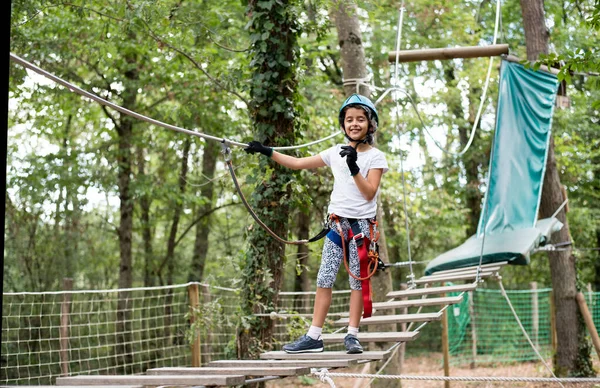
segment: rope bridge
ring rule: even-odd
[[[198,357],[200,364],[205,365],[214,360],[235,358],[235,321],[240,301],[239,290],[196,283],[188,283],[174,286],[107,290],[88,290],[44,292],[3,293],[2,314],[2,334],[0,374],[0,385],[34,385],[53,384],[58,376],[85,374],[141,374],[150,368],[192,366],[194,357]],[[289,319],[276,319],[274,342],[285,342],[291,337],[287,330],[293,330],[294,325],[304,328],[302,320],[312,312],[314,293],[284,293],[280,294],[277,310],[281,315],[292,312],[297,313],[299,322]],[[194,355],[189,346],[194,340],[191,329],[190,306],[196,305],[196,315],[203,318],[197,325],[201,349]],[[349,302],[350,291],[334,292],[331,314],[341,315]],[[123,324],[118,324],[119,317],[125,317]],[[197,299],[193,295],[193,289],[197,290]]]
[[[166,372],[182,374],[194,364],[194,357],[200,356],[200,365],[204,368],[240,368],[278,374],[309,374],[311,367],[326,367],[330,369],[351,366],[362,360],[337,359],[317,360],[319,355],[310,355],[314,360],[227,360],[235,358],[235,317],[239,303],[238,290],[193,283],[170,286],[121,290],[71,291],[3,294],[2,331],[2,363],[0,369],[0,385],[53,385],[60,376],[94,375],[127,376],[149,374],[153,369],[156,376]],[[448,309],[451,360],[453,364],[526,361],[538,359],[517,326],[499,289],[478,288],[469,293],[448,293],[446,297],[452,304]],[[544,357],[548,358],[552,350],[550,289],[506,291],[525,327]],[[314,293],[284,293],[280,294],[277,311],[262,314],[275,319],[274,343],[284,343],[295,336],[294,330],[305,330],[304,320],[311,314]],[[416,348],[431,348],[430,343],[438,342],[439,334],[432,328],[413,334],[409,332],[388,333],[388,341],[420,341]],[[198,327],[200,353],[195,355],[190,344],[194,342],[189,315],[193,288],[198,290],[198,314],[204,318]],[[350,291],[335,291],[330,317],[343,319]],[[326,328],[327,349],[335,352],[343,348],[336,335],[336,322],[330,322]],[[408,307],[420,298],[375,304],[382,312],[386,307],[405,308],[411,313],[417,307]],[[599,293],[587,293],[586,298],[592,310],[595,324],[600,324]],[[117,316],[126,312],[119,310],[119,301],[127,308],[128,318],[122,326],[117,325]],[[423,303],[436,304],[441,298],[429,297]],[[428,314],[439,309],[430,306],[423,311]],[[363,332],[360,336],[367,337],[374,333]],[[328,372],[330,377],[338,377],[334,372]],[[378,374],[378,378],[393,378]]]

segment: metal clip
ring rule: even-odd
[[[221,141],[221,145],[222,149],[221,152],[224,156],[225,162],[230,162],[231,160],[231,150],[226,139],[224,139]]]

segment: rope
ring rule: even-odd
[[[311,368],[311,374],[315,375],[319,378],[321,382],[325,383],[329,383],[330,387],[335,388],[335,384],[332,379],[328,376],[329,374],[328,370],[325,368],[318,369],[316,368]]]
[[[300,245],[307,244],[310,240],[298,240],[294,241],[286,240],[280,237],[267,226],[258,216],[249,204],[244,195],[242,191],[236,176],[231,160],[231,151],[226,141],[221,142],[223,148],[222,152],[224,155],[226,164],[232,178],[234,185],[239,196],[247,210],[255,221],[269,234],[275,239],[280,242],[285,244],[292,245]]]
[[[401,152],[400,162],[403,193],[403,211],[404,213],[407,245],[407,249],[409,273],[407,276],[408,282],[408,287],[411,288],[415,287],[415,277],[412,263],[413,263],[411,250],[410,237],[410,228],[408,218],[407,194],[405,173],[404,166],[404,157]],[[401,44],[402,31],[404,11],[404,0],[403,0],[399,12],[400,12],[397,30],[396,45],[396,55],[394,75],[394,82],[397,86],[399,83],[399,73],[398,69],[399,65],[399,52]],[[396,121],[397,129],[401,137],[399,110],[399,103],[396,99]],[[376,103],[380,102],[383,96],[387,95],[389,88],[379,98]]]
[[[232,141],[176,126],[162,122],[140,114],[110,102],[92,93],[86,91],[38,67],[14,54],[11,51],[10,56],[11,60],[59,84],[64,86],[71,91],[88,98],[101,104],[109,107],[122,113],[146,122],[168,129],[188,135],[221,142],[227,141],[229,144],[244,148],[249,144]],[[341,134],[340,130],[324,138],[311,142],[299,145],[280,147],[273,147],[274,150],[290,150],[308,147],[330,139]]]
[[[518,324],[530,345],[546,368],[551,374],[556,381],[557,378],[552,369],[546,362],[537,349],[531,340],[527,332],[523,326],[505,290],[502,283],[501,279],[499,279],[498,282],[501,289],[502,294],[505,298]],[[564,388],[561,382],[557,381],[559,385]]]
[[[321,379],[325,379],[333,377],[360,378],[374,378],[390,380],[407,380],[430,381],[451,381],[474,382],[527,382],[540,383],[544,382],[585,383],[596,383],[600,382],[600,378],[553,378],[519,377],[490,377],[468,376],[439,376],[417,375],[383,375],[369,374],[328,372],[328,370],[323,368],[319,369],[313,368],[310,372]]]

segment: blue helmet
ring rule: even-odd
[[[370,121],[373,128],[373,132],[376,131],[379,123],[378,118],[378,113],[376,108],[369,98],[358,94],[353,94],[345,100],[340,109],[338,118],[340,126],[344,129],[345,110],[349,107],[359,107],[363,109],[367,112],[367,116]]]

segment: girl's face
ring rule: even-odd
[[[359,108],[350,107],[345,111],[344,127],[347,134],[352,140],[358,141],[362,139],[367,135],[369,128],[369,121],[364,110]]]

